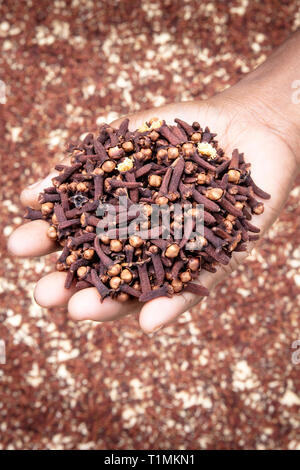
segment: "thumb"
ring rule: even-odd
[[[134,130],[142,125],[146,121],[153,117],[158,117],[161,119],[163,119],[169,123],[173,122],[174,118],[179,118],[186,121],[191,122],[198,120],[199,118],[200,107],[198,103],[194,101],[190,101],[188,102],[178,103],[174,103],[164,106],[160,107],[152,108],[145,110],[132,114],[127,115],[110,123],[114,127],[118,127],[125,118],[127,118],[130,120],[129,125],[130,129]]]
[[[158,108],[153,108],[126,116],[116,120],[110,124],[114,127],[118,127],[125,118],[129,118],[129,125],[131,129],[135,129],[141,126],[143,123],[151,118],[156,116],[169,122],[173,122],[174,118],[179,118],[191,122],[198,120],[200,112],[200,104],[196,102],[192,101],[190,102],[174,103]],[[53,171],[42,180],[37,182],[23,190],[20,197],[23,205],[37,209],[41,206],[38,201],[38,195],[47,187],[52,185],[52,178],[58,175],[58,172]],[[69,157],[59,163],[69,163]],[[203,108],[202,110],[202,117],[203,115]]]
[[[29,186],[24,189],[21,193],[20,198],[22,205],[31,207],[35,209],[39,209],[41,205],[38,201],[38,197],[41,192],[46,188],[52,186],[52,179],[57,176],[58,176],[59,172],[54,170],[47,175],[44,179],[40,180]],[[64,159],[59,162],[61,164],[70,164],[70,157]]]

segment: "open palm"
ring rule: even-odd
[[[217,132],[219,144],[229,156],[234,148],[238,148],[240,152],[244,152],[246,161],[252,164],[252,174],[255,182],[272,196],[270,200],[265,202],[265,211],[260,217],[254,216],[254,224],[261,228],[263,234],[277,217],[287,197],[293,179],[296,173],[296,165],[293,153],[288,144],[276,131],[243,104],[230,99],[230,95],[225,93],[205,102],[195,102],[177,103],[130,116],[130,127],[134,129],[151,117],[158,116],[171,124],[176,117],[190,122],[199,121],[202,127],[209,126],[212,132]],[[52,272],[38,281],[35,291],[35,299],[43,307],[68,306],[69,316],[75,320],[91,319],[98,321],[106,321],[113,320],[125,315],[140,312],[139,316],[141,328],[147,332],[151,332],[168,323],[201,300],[193,294],[185,293],[169,298],[164,297],[155,299],[145,304],[132,300],[123,304],[108,298],[101,304],[96,288],[92,287],[78,291],[73,287],[67,290],[64,286],[66,273]],[[15,256],[42,256],[58,249],[57,247],[46,235],[48,225],[45,221],[37,220],[25,224],[17,229],[11,236],[8,243],[9,249]],[[201,272],[199,276],[199,282],[210,289],[247,258],[247,253],[235,253],[229,265],[219,267],[217,273]],[[38,207],[38,194],[49,185],[56,171],[35,186],[25,189],[21,195],[21,201],[25,206]],[[112,124],[118,126],[119,120]]]

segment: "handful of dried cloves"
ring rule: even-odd
[[[143,302],[161,296],[171,296],[184,290],[203,296],[208,295],[207,289],[194,281],[202,269],[215,273],[217,264],[228,264],[233,251],[246,251],[248,241],[258,239],[260,230],[251,223],[252,214],[261,214],[265,206],[255,198],[270,199],[269,195],[255,185],[250,174],[250,164],[245,162],[243,154],[234,149],[230,159],[219,146],[214,135],[207,127],[203,130],[197,122],[190,125],[179,119],[175,119],[176,125],[167,125],[163,120],[154,118],[132,133],[128,128],[129,120],[125,119],[117,130],[106,124],[100,127],[99,135],[88,134],[80,145],[70,145],[71,161],[70,166],[60,164],[55,167],[60,174],[53,179],[53,185],[40,194],[41,210],[28,209],[25,217],[32,220],[43,219],[49,222],[48,236],[64,248],[55,267],[60,271],[67,271],[65,287],[69,288],[73,282],[78,289],[96,286],[102,301],[107,295],[123,302],[134,296]]]

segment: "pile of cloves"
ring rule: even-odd
[[[102,301],[107,295],[122,302],[134,297],[143,302],[161,296],[171,296],[184,290],[203,296],[208,295],[207,289],[194,281],[201,270],[215,272],[218,264],[228,264],[233,251],[247,251],[247,241],[258,240],[260,229],[251,224],[252,214],[262,214],[265,205],[255,198],[270,199],[269,195],[255,185],[250,174],[250,164],[246,163],[243,154],[235,149],[230,159],[218,145],[215,136],[207,127],[203,130],[197,121],[191,125],[179,119],[175,119],[176,125],[168,125],[162,120],[154,118],[132,133],[128,128],[129,120],[125,119],[117,130],[105,124],[100,127],[98,136],[89,133],[81,143],[69,146],[71,165],[58,164],[55,168],[60,174],[53,179],[53,185],[39,195],[40,210],[28,209],[25,217],[32,220],[43,219],[49,223],[48,236],[63,248],[56,265],[57,270],[67,272],[65,287],[69,288],[74,282],[78,289],[96,286]],[[153,206],[169,209],[170,223],[167,236],[162,222],[156,227],[157,237],[149,236]],[[126,227],[135,220],[119,204],[121,198],[127,202],[127,207],[138,204],[145,218],[142,226],[136,225],[137,234],[127,235]],[[184,205],[191,204],[188,222],[181,239],[176,236],[176,229],[183,224],[183,219],[175,215],[174,204]],[[204,225],[202,235],[190,239],[201,243],[195,249],[191,249],[189,237],[196,225],[199,204],[203,205],[202,217]],[[97,211],[103,203],[111,205],[117,210],[114,230]],[[106,230],[99,234],[98,227]]]

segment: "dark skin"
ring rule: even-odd
[[[300,32],[296,34],[282,46],[259,68],[233,87],[204,102],[198,101],[172,104],[143,112],[130,116],[130,128],[134,129],[155,115],[171,124],[176,116],[190,123],[197,121],[218,134],[217,138],[221,146],[229,156],[235,147],[245,154],[246,161],[251,163],[253,179],[258,185],[272,196],[270,200],[265,202],[265,210],[262,215],[253,217],[253,223],[261,228],[261,234],[265,233],[278,216],[289,194],[293,181],[299,170],[300,150],[300,108],[293,96],[292,83],[300,77]],[[95,288],[89,288],[78,291],[73,287],[67,291],[64,287],[66,273],[54,272],[39,280],[35,289],[35,300],[44,307],[67,306],[70,318],[76,321],[89,319],[101,322],[116,319],[126,315],[139,312],[140,327],[147,333],[156,331],[161,327],[173,321],[182,313],[202,300],[193,294],[185,293],[169,298],[157,298],[145,304],[132,300],[122,304],[107,298],[101,305],[99,295]],[[12,254],[19,256],[40,256],[54,251],[58,248],[46,235],[48,225],[45,221],[37,220],[28,223],[18,228],[10,237],[8,247]],[[210,290],[232,272],[240,263],[244,262],[249,253],[235,253],[229,265],[219,267],[216,274],[201,272],[198,281]],[[51,178],[57,174],[53,172],[40,182],[24,190],[21,195],[21,201],[24,206],[39,207],[37,200],[38,195],[43,189],[51,184]],[[121,119],[111,124],[118,126]],[[249,244],[249,252],[253,245]]]

